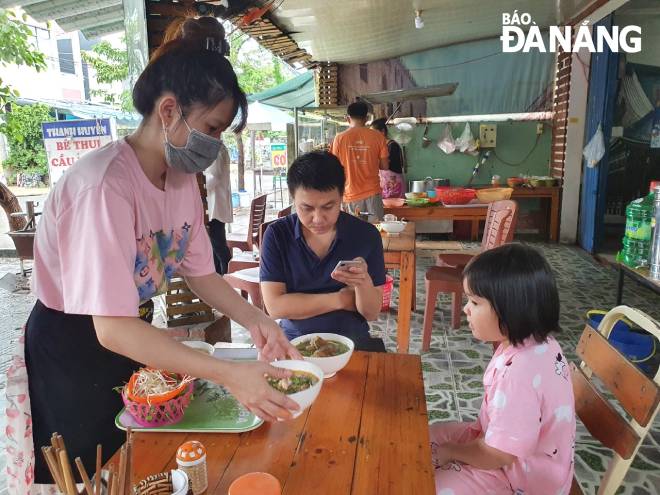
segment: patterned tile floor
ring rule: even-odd
[[[492,347],[473,339],[464,317],[460,330],[450,329],[449,296],[438,297],[430,352],[421,354],[430,422],[459,420],[470,421],[476,418],[482,399],[482,374],[492,355]],[[616,289],[616,273],[614,269],[597,264],[588,254],[571,246],[531,243],[543,252],[555,271],[561,299],[561,311],[560,324],[563,330],[558,339],[567,358],[576,362],[575,348],[585,324],[584,317],[586,310],[593,308],[609,309],[615,305]],[[653,431],[641,448],[618,493],[640,495],[657,495],[660,491],[660,417],[657,417]],[[583,426],[579,424],[576,451],[576,476],[586,494],[595,494],[599,481],[609,462],[610,452],[593,439]],[[439,251],[417,250],[417,310],[412,314],[410,352],[419,354],[421,346],[421,332],[425,299],[424,276],[425,269],[434,263],[434,257]],[[656,318],[660,319],[660,297],[638,286],[634,282],[626,281],[623,302],[638,308]],[[372,325],[372,333],[383,337],[389,350],[394,352],[396,348],[396,308],[394,307]]]
[[[473,339],[465,321],[459,330],[449,329],[448,297],[440,297],[437,305],[431,350],[422,356],[430,422],[459,420],[468,421],[475,419],[481,402],[482,392],[481,378],[492,352],[491,347]],[[555,270],[558,282],[562,306],[560,322],[563,332],[558,338],[567,357],[576,361],[574,350],[584,326],[584,313],[591,308],[609,309],[615,304],[616,274],[613,269],[599,265],[589,256],[577,248],[561,245],[533,244],[541,249]],[[634,495],[656,495],[660,493],[660,419],[656,419],[656,424],[634,462],[619,493]],[[586,494],[595,494],[599,481],[607,466],[610,453],[596,443],[582,425],[578,425],[576,467],[576,474]],[[411,353],[420,352],[424,301],[424,272],[433,262],[436,251],[419,250],[417,260],[417,310],[413,313],[411,325]],[[0,323],[4,342],[9,342],[15,338],[16,329],[24,322],[32,302],[30,295],[7,294],[14,309]],[[630,281],[625,281],[624,302],[660,319],[660,298]],[[383,315],[372,327],[372,333],[383,336],[389,351],[396,349],[396,306]],[[244,330],[233,328],[232,335],[237,340],[248,338]],[[15,273],[18,267],[12,262],[6,271]],[[4,493],[4,481],[0,475],[0,494]],[[4,379],[3,372],[0,376],[0,393]],[[5,459],[0,459],[1,470]],[[396,288],[393,299],[396,305]]]

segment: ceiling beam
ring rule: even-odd
[[[125,28],[124,19],[120,21],[116,22],[92,27],[93,28],[83,29],[82,31],[84,35],[87,39],[91,39],[98,38],[105,35],[120,32],[124,32]]]
[[[299,46],[296,41],[292,38],[270,19],[266,18],[262,18],[254,22],[247,26],[239,27],[240,30],[251,37],[264,48],[269,51],[275,56],[290,64],[297,62],[306,67],[310,68],[315,65],[310,54]],[[232,23],[237,26],[240,24],[241,16],[238,16],[231,19]]]
[[[42,3],[46,4],[50,2],[42,0],[0,0],[0,8],[5,8],[3,9],[11,8],[19,6],[24,7],[28,5],[34,5],[32,4]]]
[[[92,2],[77,0],[51,0],[53,1],[42,2],[31,5],[26,5],[24,9],[31,17],[40,22],[45,22],[49,20],[83,14],[93,8],[96,10],[113,6],[122,8],[122,0],[95,0]]]
[[[123,6],[114,6],[96,10],[92,10],[82,14],[55,19],[58,25],[64,30],[69,32],[77,30],[83,30],[91,28],[124,20]]]

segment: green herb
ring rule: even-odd
[[[313,374],[301,371],[294,371],[292,376],[288,378],[284,378],[280,379],[276,378],[268,377],[267,380],[270,386],[283,393],[288,394],[293,394],[310,388],[318,382],[318,378]]]

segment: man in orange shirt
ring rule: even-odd
[[[354,213],[357,208],[362,212],[367,212],[380,220],[384,215],[379,176],[379,170],[388,170],[389,164],[387,141],[381,133],[365,126],[367,120],[368,106],[363,102],[356,102],[349,105],[347,111],[347,117],[350,128],[342,133],[337,134],[332,144],[331,152],[338,157],[345,170],[346,178],[346,185],[343,198],[345,207],[350,213]]]

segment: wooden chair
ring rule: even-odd
[[[432,323],[438,292],[448,292],[452,294],[451,317],[452,328],[456,329],[460,327],[461,310],[463,290],[462,283],[462,276],[463,268],[474,255],[459,254],[451,255],[456,257],[445,260],[452,263],[441,266],[434,266],[428,269],[425,276],[426,298],[423,326],[422,351],[427,351],[430,346]],[[489,205],[482,243],[482,250],[490,249],[511,241],[513,237],[517,220],[518,207],[516,202],[511,200],[495,201]]]
[[[292,212],[293,205],[290,205],[286,207],[279,211],[277,217],[280,218],[290,215]]]
[[[252,251],[254,246],[258,245],[259,227],[264,223],[266,215],[266,205],[267,193],[254,198],[251,203],[248,230],[248,234],[227,234],[227,244],[230,249],[237,248],[243,251]]]
[[[651,428],[660,407],[660,370],[652,380],[609,343],[607,339],[619,316],[624,316],[660,339],[660,325],[644,313],[626,306],[618,306],[610,311],[603,319],[597,331],[587,325],[577,346],[577,353],[582,360],[579,368],[571,363],[576,413],[591,434],[606,447],[614,451],[614,455],[601,481],[597,495],[613,495],[620,486],[644,439]],[[597,389],[592,381],[593,374],[597,377],[605,388],[613,395],[630,418],[623,417]],[[581,495],[582,491],[575,477],[569,495]]]

